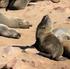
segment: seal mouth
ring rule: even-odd
[[[31,25],[27,26],[22,28],[27,29],[28,29],[33,26]]]
[[[22,34],[18,33],[12,36],[10,34],[10,38],[8,35],[8,38],[18,39],[22,36],[20,35]]]
[[[19,24],[20,28],[28,29],[33,26],[30,24],[24,25],[24,27],[21,23]]]
[[[22,28],[28,29],[33,26],[31,25],[27,25]]]
[[[29,21],[18,19],[17,18],[19,28],[26,29],[30,29],[28,28],[32,27],[32,25]]]
[[[13,38],[18,39],[22,36],[21,35],[19,32],[16,36],[16,37]]]

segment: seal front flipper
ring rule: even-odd
[[[6,8],[6,12],[7,10],[12,8],[16,0],[9,0],[8,4]]]

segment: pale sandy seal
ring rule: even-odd
[[[64,49],[63,57],[64,56],[70,58],[70,29],[68,28],[58,28],[53,30],[54,35],[58,38],[63,45]]]
[[[8,37],[9,38],[13,38],[17,39],[20,38],[21,34],[20,36],[20,33],[19,33],[15,30],[11,28],[10,28],[7,26],[3,24],[0,24],[0,36]]]
[[[8,18],[4,15],[1,13],[0,14],[0,24],[4,24],[11,28],[17,28],[28,29],[32,26],[28,21],[17,18]]]

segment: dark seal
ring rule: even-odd
[[[64,60],[65,58],[61,55],[63,55],[64,49],[58,38],[51,32],[51,21],[48,15],[47,15],[45,16],[44,16],[42,20],[38,26],[37,28],[36,35],[36,42],[34,46],[40,53],[42,55],[49,58],[56,60]]]

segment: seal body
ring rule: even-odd
[[[62,42],[68,40],[70,40],[70,33],[69,29],[63,28],[59,28],[55,29],[52,31],[55,36]]]
[[[8,18],[4,15],[1,13],[0,14],[0,24],[2,24],[6,25],[11,28],[18,28],[27,29],[31,27],[32,26],[28,21],[17,18]]]
[[[70,32],[69,28],[56,28],[58,29],[55,29],[54,28],[53,33],[61,42],[63,44],[64,50],[63,56],[70,58]]]
[[[51,21],[48,15],[44,16],[42,20],[38,26],[37,28],[36,35],[36,41],[35,45],[34,45],[36,49],[42,53],[42,55],[55,60],[64,60],[64,58],[62,57],[64,50],[62,45],[59,40],[51,31]]]
[[[29,4],[29,2],[44,1],[45,0],[0,0],[0,8],[6,8],[6,11],[10,9],[12,10],[23,9]],[[50,0],[54,3],[59,3],[61,1],[59,0]]]
[[[16,9],[22,9],[23,8],[24,9],[28,4],[31,0],[9,0],[8,4],[6,8],[6,12],[8,9],[18,10]]]
[[[21,34],[20,36],[20,32],[19,34],[16,30],[12,29],[7,26],[3,24],[0,24],[0,36],[8,37],[9,38],[13,38],[17,39],[20,38]]]

